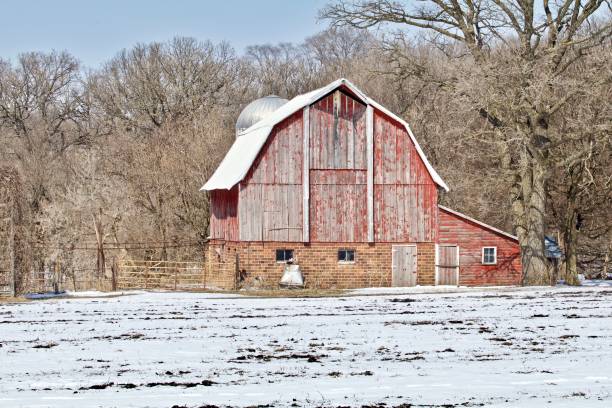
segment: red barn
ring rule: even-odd
[[[377,286],[446,285],[519,285],[521,278],[520,251],[516,237],[459,213],[438,205],[438,192],[449,188],[430,164],[406,122],[368,97],[346,79],[340,79],[324,87],[296,97],[289,101],[273,96],[260,99],[248,105],[238,119],[236,140],[216,171],[202,189],[210,191],[211,205],[210,236],[207,259],[210,285],[228,287],[257,283],[263,286],[277,286],[286,262],[290,258],[303,270],[307,286],[325,288],[347,288]]]

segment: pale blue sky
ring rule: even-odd
[[[326,4],[329,0],[165,0],[3,0],[0,21],[0,58],[13,59],[21,52],[32,51],[67,50],[75,56],[87,67],[95,67],[107,60],[123,48],[130,47],[139,42],[164,41],[176,36],[191,36],[202,40],[209,39],[215,42],[228,41],[240,53],[249,45],[266,43],[297,42],[325,28],[325,23],[316,21],[317,11]]]

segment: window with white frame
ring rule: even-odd
[[[483,247],[482,250],[482,264],[489,265],[493,265],[497,264],[497,248],[495,247]]]
[[[338,250],[338,262],[343,263],[354,263],[355,261],[355,250],[353,249],[342,249]]]

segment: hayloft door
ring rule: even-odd
[[[392,282],[393,286],[401,287],[410,286],[415,286],[417,279],[417,248],[413,245],[407,246],[409,245],[394,245],[392,248]]]

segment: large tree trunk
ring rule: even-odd
[[[105,273],[105,264],[104,241],[104,234],[102,220],[102,209],[100,208],[99,214],[97,217],[94,213],[93,218],[94,227],[95,231],[97,252],[96,271],[96,277],[100,278],[104,277]]]
[[[527,152],[524,156],[522,162],[522,173],[518,206],[522,212],[517,231],[521,248],[523,275],[523,284],[531,286],[536,285],[548,285],[552,284],[550,270],[545,255],[545,246],[544,242],[545,230],[546,198],[546,167],[542,161]]]
[[[571,285],[580,285],[580,282],[578,278],[577,263],[577,255],[576,246],[577,244],[575,234],[575,228],[569,227],[568,235],[565,240],[565,280],[566,284]]]
[[[571,285],[580,285],[580,282],[578,278],[577,263],[578,232],[576,228],[576,212],[572,203],[569,203],[568,214],[565,222],[563,234],[564,238],[565,264],[565,283]]]
[[[607,279],[608,275],[610,257],[610,253],[612,249],[612,239],[607,246],[602,270],[601,275],[601,279]]]

